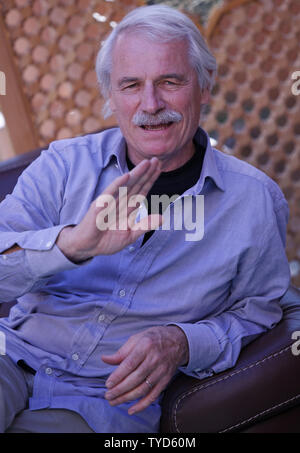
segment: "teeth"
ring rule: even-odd
[[[169,122],[169,124],[165,124],[153,125],[147,125],[143,126],[144,129],[149,130],[158,130],[167,128],[170,124]]]

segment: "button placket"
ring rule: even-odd
[[[120,295],[118,296],[122,298],[125,297],[126,293],[125,289],[120,289],[118,294]]]
[[[98,317],[98,322],[103,322],[106,318],[107,317],[103,314],[100,314]]]

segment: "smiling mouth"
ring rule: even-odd
[[[168,122],[170,123],[165,123],[154,125],[141,125],[140,127],[145,130],[150,131],[155,131],[164,130],[170,127],[173,123],[174,122]]]

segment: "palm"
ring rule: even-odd
[[[157,215],[151,215],[135,223],[136,213],[137,206],[147,194],[160,172],[158,159],[154,158],[149,161],[143,161],[130,172],[121,176],[111,183],[108,187],[92,204],[86,215],[80,223],[73,229],[72,234],[82,258],[86,258],[103,254],[112,254],[117,252],[136,240],[139,236],[148,231],[157,227],[161,222],[161,216]]]

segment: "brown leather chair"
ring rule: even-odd
[[[243,349],[235,366],[226,371],[205,379],[199,380],[183,375],[177,377],[167,390],[164,397],[161,427],[161,432],[192,433],[242,432],[257,433],[300,433],[300,345],[296,348],[296,341],[292,339],[293,332],[299,331],[300,340],[300,289],[290,288],[281,301],[284,313],[282,320],[275,328],[263,334],[257,339]],[[291,348],[295,344],[293,349],[298,349],[299,355],[294,355]]]
[[[181,374],[174,379],[165,392],[162,404],[161,433],[215,433],[219,432],[278,433],[300,433],[300,344],[298,347],[299,355],[293,354],[292,346],[296,341],[291,334],[300,330],[300,291],[292,286],[281,301],[284,313],[282,321],[272,330],[262,335],[242,350],[235,367],[206,379],[198,380]],[[40,149],[0,163],[0,201],[12,190],[20,173],[41,153]],[[0,305],[0,316],[6,316],[14,302]]]

